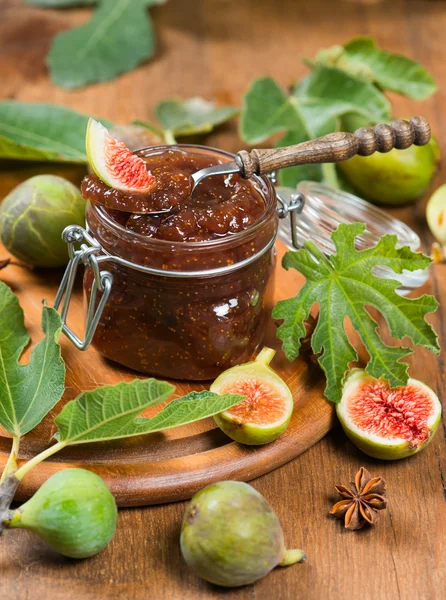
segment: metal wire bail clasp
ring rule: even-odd
[[[294,248],[298,249],[302,248],[298,241],[297,230],[297,215],[301,213],[305,204],[305,196],[301,193],[297,192],[291,188],[279,187],[276,190],[276,194],[279,205],[277,209],[277,214],[280,219],[283,219],[289,216],[290,218],[292,243]]]
[[[58,310],[63,299],[63,304],[60,312],[63,326],[62,331],[79,350],[87,350],[91,342],[112,287],[113,277],[109,271],[100,271],[97,256],[102,250],[101,246],[90,235],[84,228],[76,225],[70,225],[63,231],[62,238],[67,243],[70,259],[58,290],[54,304],[54,308]],[[78,267],[81,261],[85,266],[93,269],[94,279],[92,286],[86,320],[85,331],[85,339],[81,340],[68,326],[66,320]],[[95,310],[98,291],[102,292],[102,296]],[[80,249],[76,248],[80,243]]]

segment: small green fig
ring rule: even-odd
[[[183,556],[187,564],[202,578],[212,583],[227,587],[235,587],[250,584],[265,576],[277,566],[285,566],[304,561],[306,557],[302,550],[286,550],[283,533],[279,520],[265,498],[246,482],[224,481],[206,487],[194,495],[187,508],[183,520],[180,543]]]
[[[442,184],[433,194],[429,200],[426,207],[426,217],[428,225],[432,233],[438,242],[443,245],[446,245],[446,184]]]
[[[394,149],[387,153],[383,154],[377,152],[367,157],[357,156],[338,164],[338,169],[359,194],[366,199],[377,204],[388,205],[401,205],[413,203],[425,193],[436,171],[439,160],[439,149],[436,141],[433,137],[426,146],[412,146],[404,150]]]
[[[9,518],[3,523],[6,528],[22,528],[32,531],[45,541],[56,551],[71,558],[85,558],[93,556],[105,548],[115,533],[117,517],[117,509],[115,500],[104,481],[97,475],[87,470],[74,468],[60,471],[51,476],[28,501],[15,511],[11,511]]]
[[[86,204],[78,188],[70,182],[61,177],[50,175],[37,175],[21,183],[8,194],[0,205],[0,238],[5,247],[12,255],[25,262],[40,267],[56,267],[65,265],[68,261],[68,250],[66,244],[61,237],[63,230],[69,225],[74,224],[83,226],[85,222],[85,212]]]

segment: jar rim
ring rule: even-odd
[[[266,205],[266,209],[257,223],[245,230],[212,240],[191,242],[183,241],[176,241],[150,238],[132,230],[128,229],[113,219],[102,206],[89,203],[89,207],[110,229],[123,235],[130,239],[159,249],[168,247],[182,249],[206,249],[222,247],[240,242],[256,233],[273,214],[277,215],[276,209],[277,203],[275,190],[270,179],[265,176],[254,175],[250,179],[263,187],[256,187],[257,191],[261,193]],[[174,144],[170,145],[165,144],[137,149],[134,153],[149,151],[154,154],[173,149],[206,151],[214,153],[227,158],[227,162],[235,159],[236,155],[230,152],[209,146],[194,144]]]

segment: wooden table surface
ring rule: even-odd
[[[255,481],[254,486],[271,502],[281,520],[288,544],[306,549],[308,562],[275,572],[256,584],[239,590],[221,590],[199,580],[182,561],[177,538],[185,503],[120,511],[117,534],[105,552],[89,560],[74,562],[50,552],[38,539],[24,532],[14,532],[0,542],[0,597],[9,600],[159,599],[192,600],[222,597],[233,600],[343,599],[430,599],[444,597],[446,547],[445,512],[446,445],[443,425],[432,444],[420,454],[402,462],[388,463],[368,459],[349,442],[338,428],[295,461]],[[306,72],[300,56],[313,56],[319,47],[340,43],[358,34],[373,35],[384,48],[416,58],[432,71],[440,85],[437,95],[421,104],[393,96],[396,115],[422,114],[429,118],[446,157],[446,43],[446,1],[427,0],[382,2],[267,0],[174,0],[152,11],[159,36],[156,60],[110,83],[70,92],[54,87],[46,73],[43,60],[52,35],[68,26],[85,21],[88,10],[46,11],[26,6],[19,0],[0,0],[0,98],[56,102],[93,114],[124,122],[147,117],[157,101],[170,96],[199,96],[237,104],[252,78],[269,73],[286,86]],[[387,478],[390,502],[377,527],[349,533],[327,514],[335,499],[333,484],[348,482],[361,465]],[[444,359],[418,349],[410,361],[411,375],[423,380],[442,396],[446,389]],[[434,265],[425,292],[434,293],[443,305],[432,320],[445,344],[446,265]],[[424,221],[424,201],[417,206],[392,212],[418,230],[427,249],[432,240]],[[234,124],[209,137],[208,143],[230,150],[240,149]],[[15,179],[4,170],[0,179],[8,184]],[[445,179],[440,173],[437,184]]]

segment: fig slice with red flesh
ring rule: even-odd
[[[255,360],[229,369],[222,373],[210,387],[211,391],[219,394],[230,393],[236,393],[247,397],[243,401],[226,411],[215,416],[215,421],[222,431],[232,439],[240,443],[250,445],[262,445],[274,441],[285,431],[291,418],[294,404],[291,390],[283,380],[269,365],[276,352],[269,348],[263,348]]]
[[[155,177],[149,172],[143,159],[135,154],[122,142],[112,137],[106,128],[90,117],[87,127],[86,142],[86,150],[89,163],[97,176],[109,187],[128,193],[148,194],[154,191],[156,187]]]
[[[418,452],[426,446],[434,436],[441,417],[441,404],[435,393],[426,385],[414,379],[409,379],[407,385],[391,389],[387,381],[370,377],[363,369],[353,369],[345,381],[341,400],[336,408],[339,419],[346,434],[357,447],[371,457],[389,460],[405,458]]]

